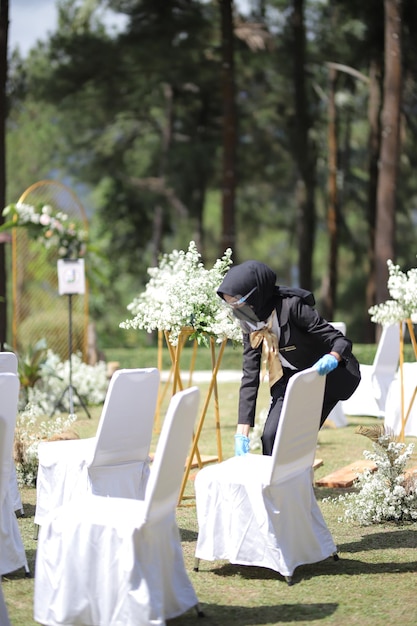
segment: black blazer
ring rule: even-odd
[[[359,363],[352,353],[352,342],[320,316],[316,309],[307,304],[299,296],[285,297],[278,296],[275,307],[281,332],[279,343],[279,349],[283,356],[296,370],[284,367],[285,374],[289,377],[298,370],[303,370],[312,366],[324,355],[332,351],[337,352],[341,357],[338,367],[327,376],[326,389],[325,393],[336,401],[348,399],[357,387],[360,381]],[[259,386],[262,350],[262,343],[256,350],[251,347],[249,339],[249,327],[241,321],[243,332],[243,370],[240,390],[238,423],[254,426],[257,394]]]

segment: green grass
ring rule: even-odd
[[[158,366],[158,351],[157,347],[140,347],[136,348],[108,348],[103,350],[107,361],[116,361],[120,363],[120,367],[154,367]],[[222,369],[240,369],[242,362],[242,353],[241,346],[234,347],[231,345],[227,345],[222,360]],[[365,364],[372,364],[376,350],[376,345],[372,344],[354,344],[354,353],[359,362]],[[206,370],[211,368],[211,361],[210,350],[198,349],[196,360],[196,370]],[[184,364],[184,367],[188,367],[191,361],[193,352],[191,341],[185,345],[181,359]],[[404,360],[412,362],[415,361],[414,353],[411,345],[405,345],[404,350]],[[163,369],[168,369],[171,365],[168,349],[162,349]]]
[[[120,367],[158,367],[158,351],[157,347],[139,347],[135,349],[118,348],[114,349],[110,348],[104,350],[107,361],[115,361],[120,363]],[[241,346],[234,347],[231,345],[226,347],[222,360],[222,369],[240,369],[242,362],[242,350]],[[209,349],[198,348],[196,353],[195,370],[206,370],[211,369],[211,355]],[[193,345],[191,341],[185,345],[181,354],[181,368],[188,369],[193,358]],[[164,347],[162,351],[162,369],[169,369],[171,366],[171,360],[168,350]],[[216,354],[218,350],[218,346],[216,346]]]
[[[233,566],[226,562],[201,562],[199,572],[192,571],[197,530],[192,474],[182,503],[177,510],[186,566],[206,616],[202,621],[191,611],[170,622],[170,626],[227,626],[237,623],[241,626],[260,626],[279,625],[384,626],[397,623],[403,626],[414,626],[417,618],[416,590],[417,548],[417,524],[398,526],[391,524],[364,527],[337,521],[342,512],[341,506],[322,502],[323,498],[342,491],[322,488],[316,490],[316,495],[339,550],[340,558],[338,562],[328,559],[320,563],[296,568],[293,586],[289,587],[279,573],[256,567]],[[373,418],[348,418],[348,426],[340,429],[324,428],[319,433],[317,455],[325,462],[314,474],[319,478],[348,463],[363,458],[363,450],[372,448],[369,439],[354,433],[356,426],[377,423]],[[34,624],[32,613],[34,579],[25,579],[23,570],[3,577],[3,590],[13,626],[30,626]],[[238,383],[223,383],[218,385],[223,459],[233,455],[233,438],[236,419]],[[25,516],[18,520],[32,572],[33,571],[37,544],[33,538],[36,489],[22,489]],[[217,454],[214,411],[211,400],[200,438],[199,449],[201,454]],[[101,407],[93,407],[91,421],[81,410],[77,422],[78,433],[84,437],[95,434]],[[258,412],[268,406],[269,392],[266,383],[260,389]],[[201,384],[201,407],[206,399],[208,384]],[[170,393],[168,386],[161,413],[164,413]],[[153,450],[159,435],[155,431],[152,446]],[[415,455],[412,464],[417,464]]]

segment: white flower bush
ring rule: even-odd
[[[220,341],[227,339],[238,342],[242,342],[242,333],[238,321],[230,315],[228,309],[216,292],[232,262],[231,258],[232,252],[229,248],[222,258],[217,260],[211,270],[205,269],[195,243],[191,240],[187,251],[177,250],[162,256],[158,267],[148,268],[149,280],[144,291],[136,297],[127,307],[133,317],[120,323],[120,327],[126,329],[140,329],[150,332],[156,330],[169,331],[169,339],[172,345],[177,345],[180,332],[184,327],[193,327],[192,339],[196,338],[199,343],[208,344],[207,336],[214,336]]]
[[[363,526],[387,522],[403,523],[417,521],[417,477],[405,473],[406,465],[412,454],[414,447],[413,442],[408,445],[395,441],[390,434],[382,433],[373,444],[373,453],[367,450],[363,453],[366,459],[373,461],[377,468],[375,472],[368,470],[359,475],[353,486],[358,490],[329,501],[342,502],[345,508],[344,515],[339,521],[356,522]]]
[[[76,418],[75,414],[64,418],[60,416],[42,421],[38,421],[43,414],[42,410],[39,406],[28,404],[25,410],[18,414],[16,424],[14,446],[14,453],[17,478],[20,486],[36,486],[36,482],[38,466],[38,447],[40,442],[48,439],[55,435],[70,431]]]
[[[410,318],[413,322],[417,321],[417,268],[413,268],[405,273],[400,270],[399,266],[388,260],[387,262],[389,274],[387,286],[392,299],[370,308],[371,321],[385,325],[404,321]]]
[[[44,414],[51,414],[55,408],[69,411],[69,394],[63,393],[69,384],[70,366],[69,361],[61,362],[60,357],[48,349],[46,361],[41,365],[41,378],[34,387],[28,389],[28,403],[35,406]],[[100,362],[93,366],[87,364],[83,362],[80,354],[73,354],[71,358],[72,375],[70,380],[77,393],[73,395],[74,406],[80,405],[78,395],[88,404],[93,405],[103,403],[108,385],[106,362]],[[59,407],[55,407],[62,397]]]

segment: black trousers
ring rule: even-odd
[[[271,400],[267,418],[261,439],[262,443],[262,451],[264,455],[271,455],[280,418],[285,393],[288,382],[292,375],[296,373],[296,370],[291,370],[284,368],[284,375],[271,389]],[[323,424],[332,410],[340,399],[334,397],[326,381],[323,406],[320,422],[320,429]],[[314,416],[305,415],[305,419],[313,418]]]

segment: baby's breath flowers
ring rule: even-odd
[[[68,388],[70,375],[70,365],[69,360],[61,361],[60,357],[52,351],[48,349],[46,359],[40,368],[41,378],[33,387],[28,388],[28,402],[38,407],[45,414],[51,414],[55,408],[65,411],[69,411],[69,394],[64,392]],[[100,404],[104,401],[108,385],[107,368],[105,361],[100,361],[93,366],[83,362],[81,353],[74,353],[71,357],[71,382],[77,392],[74,396],[74,403],[77,408],[80,404],[80,397],[84,400],[86,404],[93,405]],[[59,407],[55,407],[60,399]]]
[[[55,212],[50,205],[42,205],[38,207],[23,203],[10,204],[3,209],[2,215],[8,219],[1,227],[0,231],[10,230],[15,227],[25,227],[30,238],[42,243],[47,249],[55,249],[60,258],[70,258],[74,259],[85,256],[87,245],[87,232],[83,229],[65,213],[61,211]]]
[[[39,421],[40,416],[43,414],[39,406],[28,404],[24,410],[18,414],[16,424],[14,446],[14,457],[16,468],[16,472],[19,485],[36,486],[36,482],[38,466],[38,447],[40,442],[48,439],[55,435],[69,431],[76,419],[75,415],[65,417],[59,416],[53,419],[49,418],[43,421]]]
[[[389,274],[387,286],[392,299],[386,301],[369,309],[369,313],[373,322],[383,324],[391,324],[404,321],[408,319],[415,321],[417,317],[417,268],[413,268],[405,273],[400,270],[399,266],[388,260],[387,262]]]
[[[177,345],[181,330],[191,327],[193,331],[190,338],[207,345],[207,336],[214,336],[220,341],[227,339],[242,342],[242,334],[238,321],[230,316],[228,310],[216,292],[232,262],[231,258],[232,252],[229,248],[220,260],[219,258],[210,270],[206,269],[201,261],[201,256],[197,249],[195,242],[191,241],[187,251],[175,250],[162,256],[158,267],[147,268],[150,279],[146,286],[145,291],[138,295],[127,307],[133,317],[121,323],[120,327],[126,329],[141,329],[150,332],[156,330],[169,331],[169,339],[172,345]]]
[[[363,526],[388,522],[401,523],[417,521],[417,476],[406,473],[406,465],[413,452],[414,443],[407,444],[396,441],[383,427],[376,428],[359,428],[357,432],[364,434],[372,440],[373,452],[365,450],[363,454],[365,458],[374,462],[377,468],[374,473],[367,469],[359,475],[354,485],[357,490],[329,501],[344,503],[344,516],[338,521],[356,522]]]

